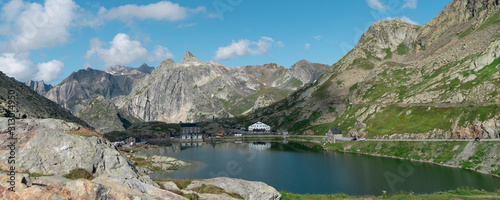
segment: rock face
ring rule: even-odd
[[[135,68],[122,66],[117,66],[111,67],[104,71],[88,68],[74,72],[60,83],[49,90],[44,96],[53,101],[61,105],[73,113],[77,112],[87,105],[89,101],[93,99],[97,95],[101,95],[108,99],[123,95],[129,94],[135,84],[149,75],[155,69],[144,64],[142,64],[139,68]]]
[[[46,84],[45,84],[43,80],[39,81],[34,81],[30,80],[30,81],[24,83],[31,89],[35,91],[39,94],[43,96],[54,86]]]
[[[12,78],[8,77],[0,71],[0,117],[5,117],[11,113],[20,118],[55,118],[79,124],[83,126],[88,126],[88,124],[73,115],[59,105],[41,96],[24,84]],[[15,103],[16,107],[9,107],[9,96],[9,91],[15,95],[15,101],[10,103]]]
[[[497,113],[500,108],[500,73],[498,69],[500,62],[500,39],[498,35],[500,27],[500,7],[497,0],[454,0],[432,20],[422,26],[408,24],[398,19],[375,22],[362,36],[358,44],[315,82],[302,88],[268,107],[260,109],[239,120],[227,119],[228,123],[264,121],[277,129],[283,129],[302,134],[308,130],[315,130],[315,134],[325,134],[328,126],[345,127],[344,133],[359,135],[359,130],[368,137],[381,136],[391,134],[413,134],[428,133],[429,137],[441,135],[433,130],[438,129],[451,134],[454,127],[468,127],[478,121],[499,120]],[[398,127],[396,123],[380,122],[391,116],[399,116],[415,119],[411,121],[404,121],[407,125]],[[480,128],[485,131],[484,137],[498,137],[498,132],[491,128]],[[414,125],[424,120],[441,121],[432,126]],[[354,125],[358,121],[367,125],[362,130]],[[423,109],[437,115],[424,114]],[[484,125],[475,124],[476,130]]]
[[[47,98],[61,105],[72,112],[75,113],[83,108],[95,96],[99,94],[108,99],[118,96],[128,94],[131,90],[133,81],[126,76],[115,76],[109,73],[102,71],[88,68],[88,69],[78,71],[73,73],[59,84],[55,86],[45,95]]]
[[[125,112],[130,113],[135,117],[147,121],[162,121],[166,122],[195,121],[212,118],[212,116],[232,116],[241,114],[251,110],[256,106],[265,105],[283,98],[291,91],[313,81],[326,70],[328,66],[301,61],[289,69],[273,64],[269,64],[261,66],[252,66],[231,68],[212,62],[202,62],[187,51],[181,63],[177,63],[169,59],[164,61],[152,72],[151,76],[138,83],[127,97],[121,98],[116,101],[119,108]]]
[[[111,100],[105,99],[102,95],[98,95],[90,101],[89,105],[78,111],[75,115],[81,119],[88,122],[91,126],[95,128],[98,132],[105,133],[113,131],[125,131],[125,126],[131,124],[126,119],[122,118],[117,108]]]

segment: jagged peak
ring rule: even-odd
[[[197,63],[202,63],[202,61],[198,60],[191,52],[187,51],[186,51],[182,61],[181,62],[182,64],[186,64],[194,62]]]

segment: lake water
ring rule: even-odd
[[[500,189],[500,178],[495,177],[467,170],[439,166],[433,164],[347,153],[325,151],[317,146],[294,142],[282,143],[197,143],[183,146],[178,144],[142,151],[141,154],[171,156],[194,164],[171,173],[162,173],[152,174],[151,177],[168,178],[188,178],[203,179],[223,176],[254,181],[261,181],[277,189],[302,194],[323,194],[342,193],[352,195],[381,195],[383,189],[389,193],[404,191],[406,192],[427,193],[450,190],[464,187],[494,191]]]

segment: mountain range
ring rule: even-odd
[[[138,68],[116,67],[105,70],[80,70],[46,92],[45,96],[75,113],[87,106],[107,105],[102,108],[88,108],[77,115],[87,120],[102,120],[92,114],[102,109],[112,112],[116,122],[157,121],[170,122],[207,120],[213,117],[224,118],[224,124],[246,126],[256,121],[266,122],[276,129],[287,130],[300,134],[324,134],[330,127],[339,127],[351,136],[413,138],[486,137],[499,137],[498,119],[500,96],[500,75],[498,70],[500,51],[500,17],[498,0],[480,0],[474,1],[456,0],[447,5],[435,18],[421,26],[409,24],[399,19],[379,21],[372,25],[361,37],[357,45],[339,61],[331,66],[300,61],[288,68],[271,63],[266,65],[230,68],[214,62],[203,62],[187,51],[181,63],[167,59],[154,69],[145,65]],[[48,88],[36,83],[32,88],[42,93]],[[95,100],[105,103],[88,103],[98,95],[104,96]]]

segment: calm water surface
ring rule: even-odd
[[[443,191],[465,187],[494,191],[500,189],[500,179],[495,177],[457,168],[449,168],[431,164],[354,154],[324,151],[318,147],[292,142],[286,143],[234,143],[194,144],[189,147],[183,147],[180,143],[141,152],[140,153],[150,155],[165,155],[192,162],[191,166],[183,168],[171,173],[152,174],[151,177],[172,178],[191,178],[202,179],[223,176],[254,181],[262,181],[278,189],[302,194],[313,193],[320,194],[343,193],[353,195],[380,195],[384,189],[390,193],[403,191],[407,192],[424,193]]]

